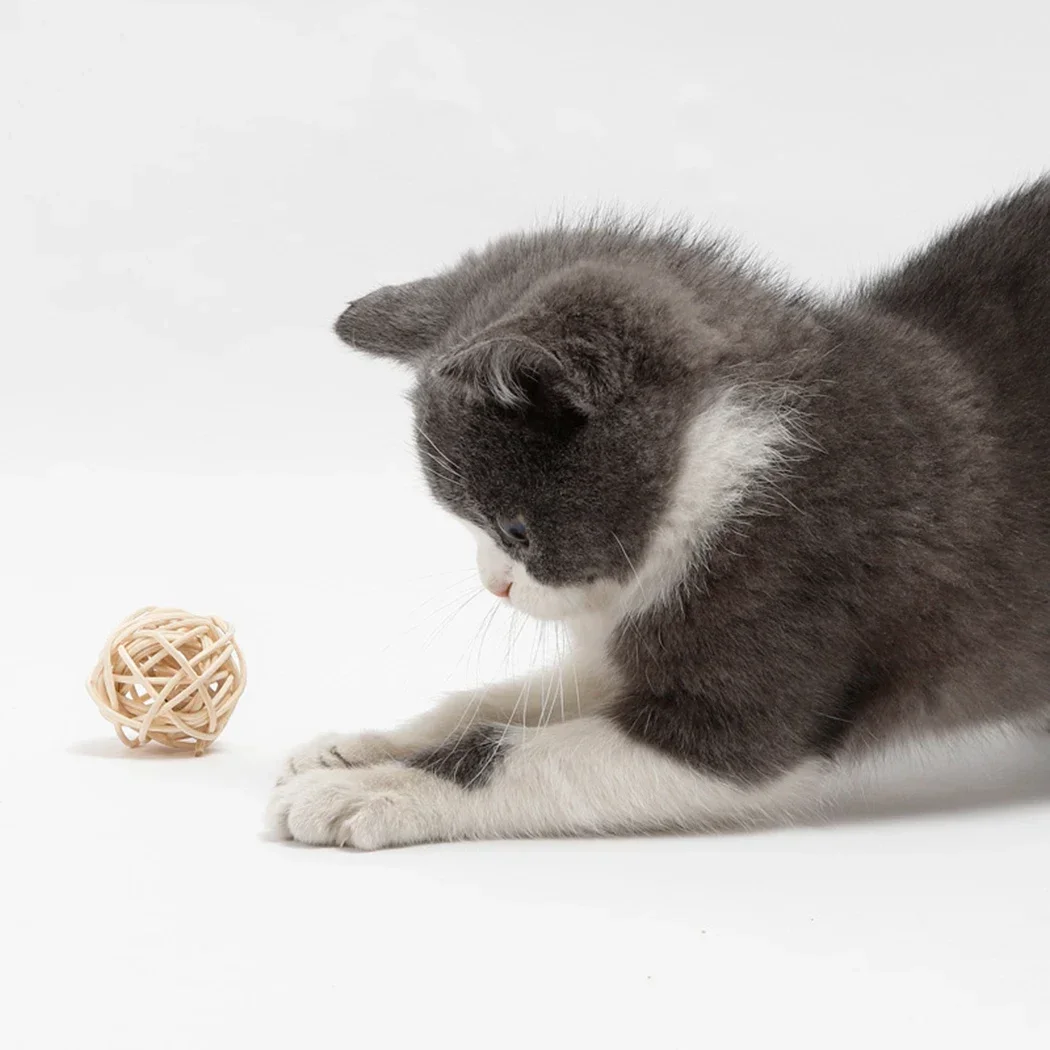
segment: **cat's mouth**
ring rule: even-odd
[[[506,586],[506,591],[497,595],[515,610],[542,621],[567,621],[591,614],[607,611],[616,606],[622,595],[621,588],[612,581],[600,580],[586,584],[552,586],[543,584],[522,573]]]

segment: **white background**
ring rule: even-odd
[[[876,776],[832,805],[829,825],[714,838],[444,845],[365,855],[282,846],[260,837],[260,815],[280,753],[321,729],[379,727],[416,711],[440,692],[552,656],[559,640],[525,629],[512,652],[510,626],[473,584],[470,540],[426,499],[409,448],[404,374],[344,351],[328,330],[346,300],[379,284],[420,276],[500,232],[605,203],[693,217],[736,232],[802,281],[835,287],[895,258],[944,223],[1043,169],[1050,157],[1050,21],[1045,4],[591,3],[362,3],[309,0],[17,3],[0,2],[0,277],[3,289],[0,397],[0,661],[4,738],[0,753],[5,991],[0,1033],[6,1047],[295,1047],[312,1045],[605,1046],[1046,1046],[1050,1030],[1050,745],[1002,743],[910,764],[911,780]],[[248,658],[251,684],[220,745],[201,760],[121,748],[84,693],[83,682],[110,627],[142,603],[172,603],[232,619]]]

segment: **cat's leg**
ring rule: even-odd
[[[331,733],[320,736],[297,749],[286,759],[280,778],[282,782],[290,777],[318,768],[350,768],[407,758],[415,753],[467,738],[476,725],[508,724],[535,726],[577,717],[595,708],[608,694],[608,687],[601,672],[589,669],[582,661],[575,660],[521,679],[487,686],[479,690],[453,693],[416,718],[388,732],[370,732],[350,735]]]
[[[821,772],[816,762],[802,761],[794,768],[750,786],[713,776],[670,756],[598,713],[533,729],[503,724],[476,724],[470,735],[405,760],[356,769],[317,769],[295,778],[275,789],[268,813],[270,827],[279,834],[306,843],[372,849],[424,841],[641,832],[669,829],[698,829],[726,822],[747,822],[795,807],[812,797]]]

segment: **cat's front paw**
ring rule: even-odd
[[[401,757],[400,751],[391,740],[381,734],[371,733],[352,735],[329,733],[320,736],[294,750],[285,761],[278,778],[278,784],[284,783],[291,778],[315,769],[347,769],[380,764]]]
[[[312,846],[347,846],[365,850],[448,838],[450,825],[448,818],[456,804],[455,792],[461,790],[427,772],[392,764],[352,769],[313,768],[276,785],[265,816],[268,827],[274,834]]]

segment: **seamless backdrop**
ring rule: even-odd
[[[406,374],[342,350],[328,328],[346,300],[379,284],[418,277],[500,232],[602,207],[690,218],[730,232],[801,282],[836,289],[895,259],[941,226],[1050,165],[1050,20],[1045,3],[797,3],[443,2],[8,0],[0,5],[0,265],[3,293],[0,394],[0,817],[6,886],[0,907],[10,1000],[0,1015],[0,1039],[13,1048],[368,1045],[555,1046],[1045,1046],[1049,1031],[1050,745],[1002,740],[910,757],[867,776],[828,804],[832,825],[710,838],[437,846],[370,855],[302,850],[262,840],[259,818],[280,753],[318,730],[379,727],[416,711],[440,692],[553,658],[563,639],[506,618],[474,584],[470,538],[426,499],[409,446]],[[248,658],[249,688],[220,745],[204,759],[123,752],[82,687],[109,628],[145,603],[174,603],[232,619]]]

